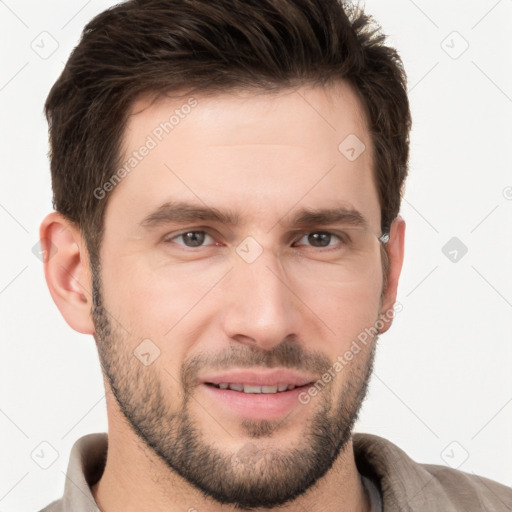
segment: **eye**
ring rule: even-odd
[[[164,239],[165,242],[171,242],[191,248],[198,247],[203,247],[204,242],[209,238],[214,241],[212,237],[204,231],[196,231],[190,230]],[[179,243],[180,239],[183,243]]]
[[[340,236],[330,232],[324,231],[317,231],[315,232],[310,232],[304,235],[299,241],[306,239],[308,243],[312,244],[312,247],[318,248],[329,247],[338,244],[331,244],[332,240],[343,243],[344,241]]]
[[[328,231],[312,231],[304,234],[296,243],[296,245],[304,245],[308,244],[314,248],[329,248],[342,247],[350,242],[346,235],[333,233]],[[219,245],[206,231],[200,230],[188,230],[180,233],[168,236],[162,240],[166,243],[174,243],[183,247],[194,248],[205,247],[212,244]]]

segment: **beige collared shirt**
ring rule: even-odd
[[[383,512],[512,512],[512,489],[488,479],[439,465],[423,464],[416,463],[399,448],[390,442],[377,436],[368,434],[354,434],[353,439],[355,457],[358,470],[368,479],[363,479],[372,501],[372,510],[379,511],[381,500]],[[108,443],[107,433],[88,434],[77,440],[73,446],[70,456],[63,497],[44,508],[41,512],[101,512],[94,500],[90,487],[100,479],[105,466]]]

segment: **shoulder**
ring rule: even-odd
[[[417,464],[421,469],[431,475],[436,484],[436,486],[445,497],[457,504],[461,503],[465,506],[465,510],[490,510],[488,507],[492,505],[494,510],[512,510],[512,488],[506,486],[484,477],[477,475],[439,465],[425,464]]]
[[[92,495],[91,486],[98,481],[104,471],[108,446],[108,433],[92,433],[84,436],[75,441],[70,453],[63,495],[61,499],[54,501],[38,512],[75,512],[82,511],[99,512]]]
[[[61,499],[54,501],[38,512],[63,512],[63,501],[64,500]]]
[[[488,510],[498,511],[512,510],[512,488],[483,477],[440,465],[416,463],[401,449],[389,441],[377,436],[368,434],[354,434],[353,439],[355,459],[360,472],[368,475],[380,484],[385,510],[410,511],[421,510],[455,512],[462,510],[466,512]]]

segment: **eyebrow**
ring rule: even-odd
[[[180,201],[170,201],[161,205],[141,221],[142,228],[151,229],[162,225],[173,224],[193,223],[199,221],[213,222],[232,227],[240,225],[240,215],[232,210],[220,210],[214,207],[203,206]],[[298,211],[288,222],[281,220],[277,223],[293,226],[316,226],[341,223],[356,227],[368,228],[368,224],[364,216],[358,211],[352,208],[344,206],[340,206],[333,208],[305,208]]]

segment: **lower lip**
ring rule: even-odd
[[[288,414],[295,408],[301,405],[299,399],[299,395],[307,389],[308,385],[295,388],[287,391],[275,393],[248,393],[240,392],[228,389],[222,389],[206,384],[201,385],[210,396],[219,403],[238,415],[248,419],[264,420],[279,419]]]

